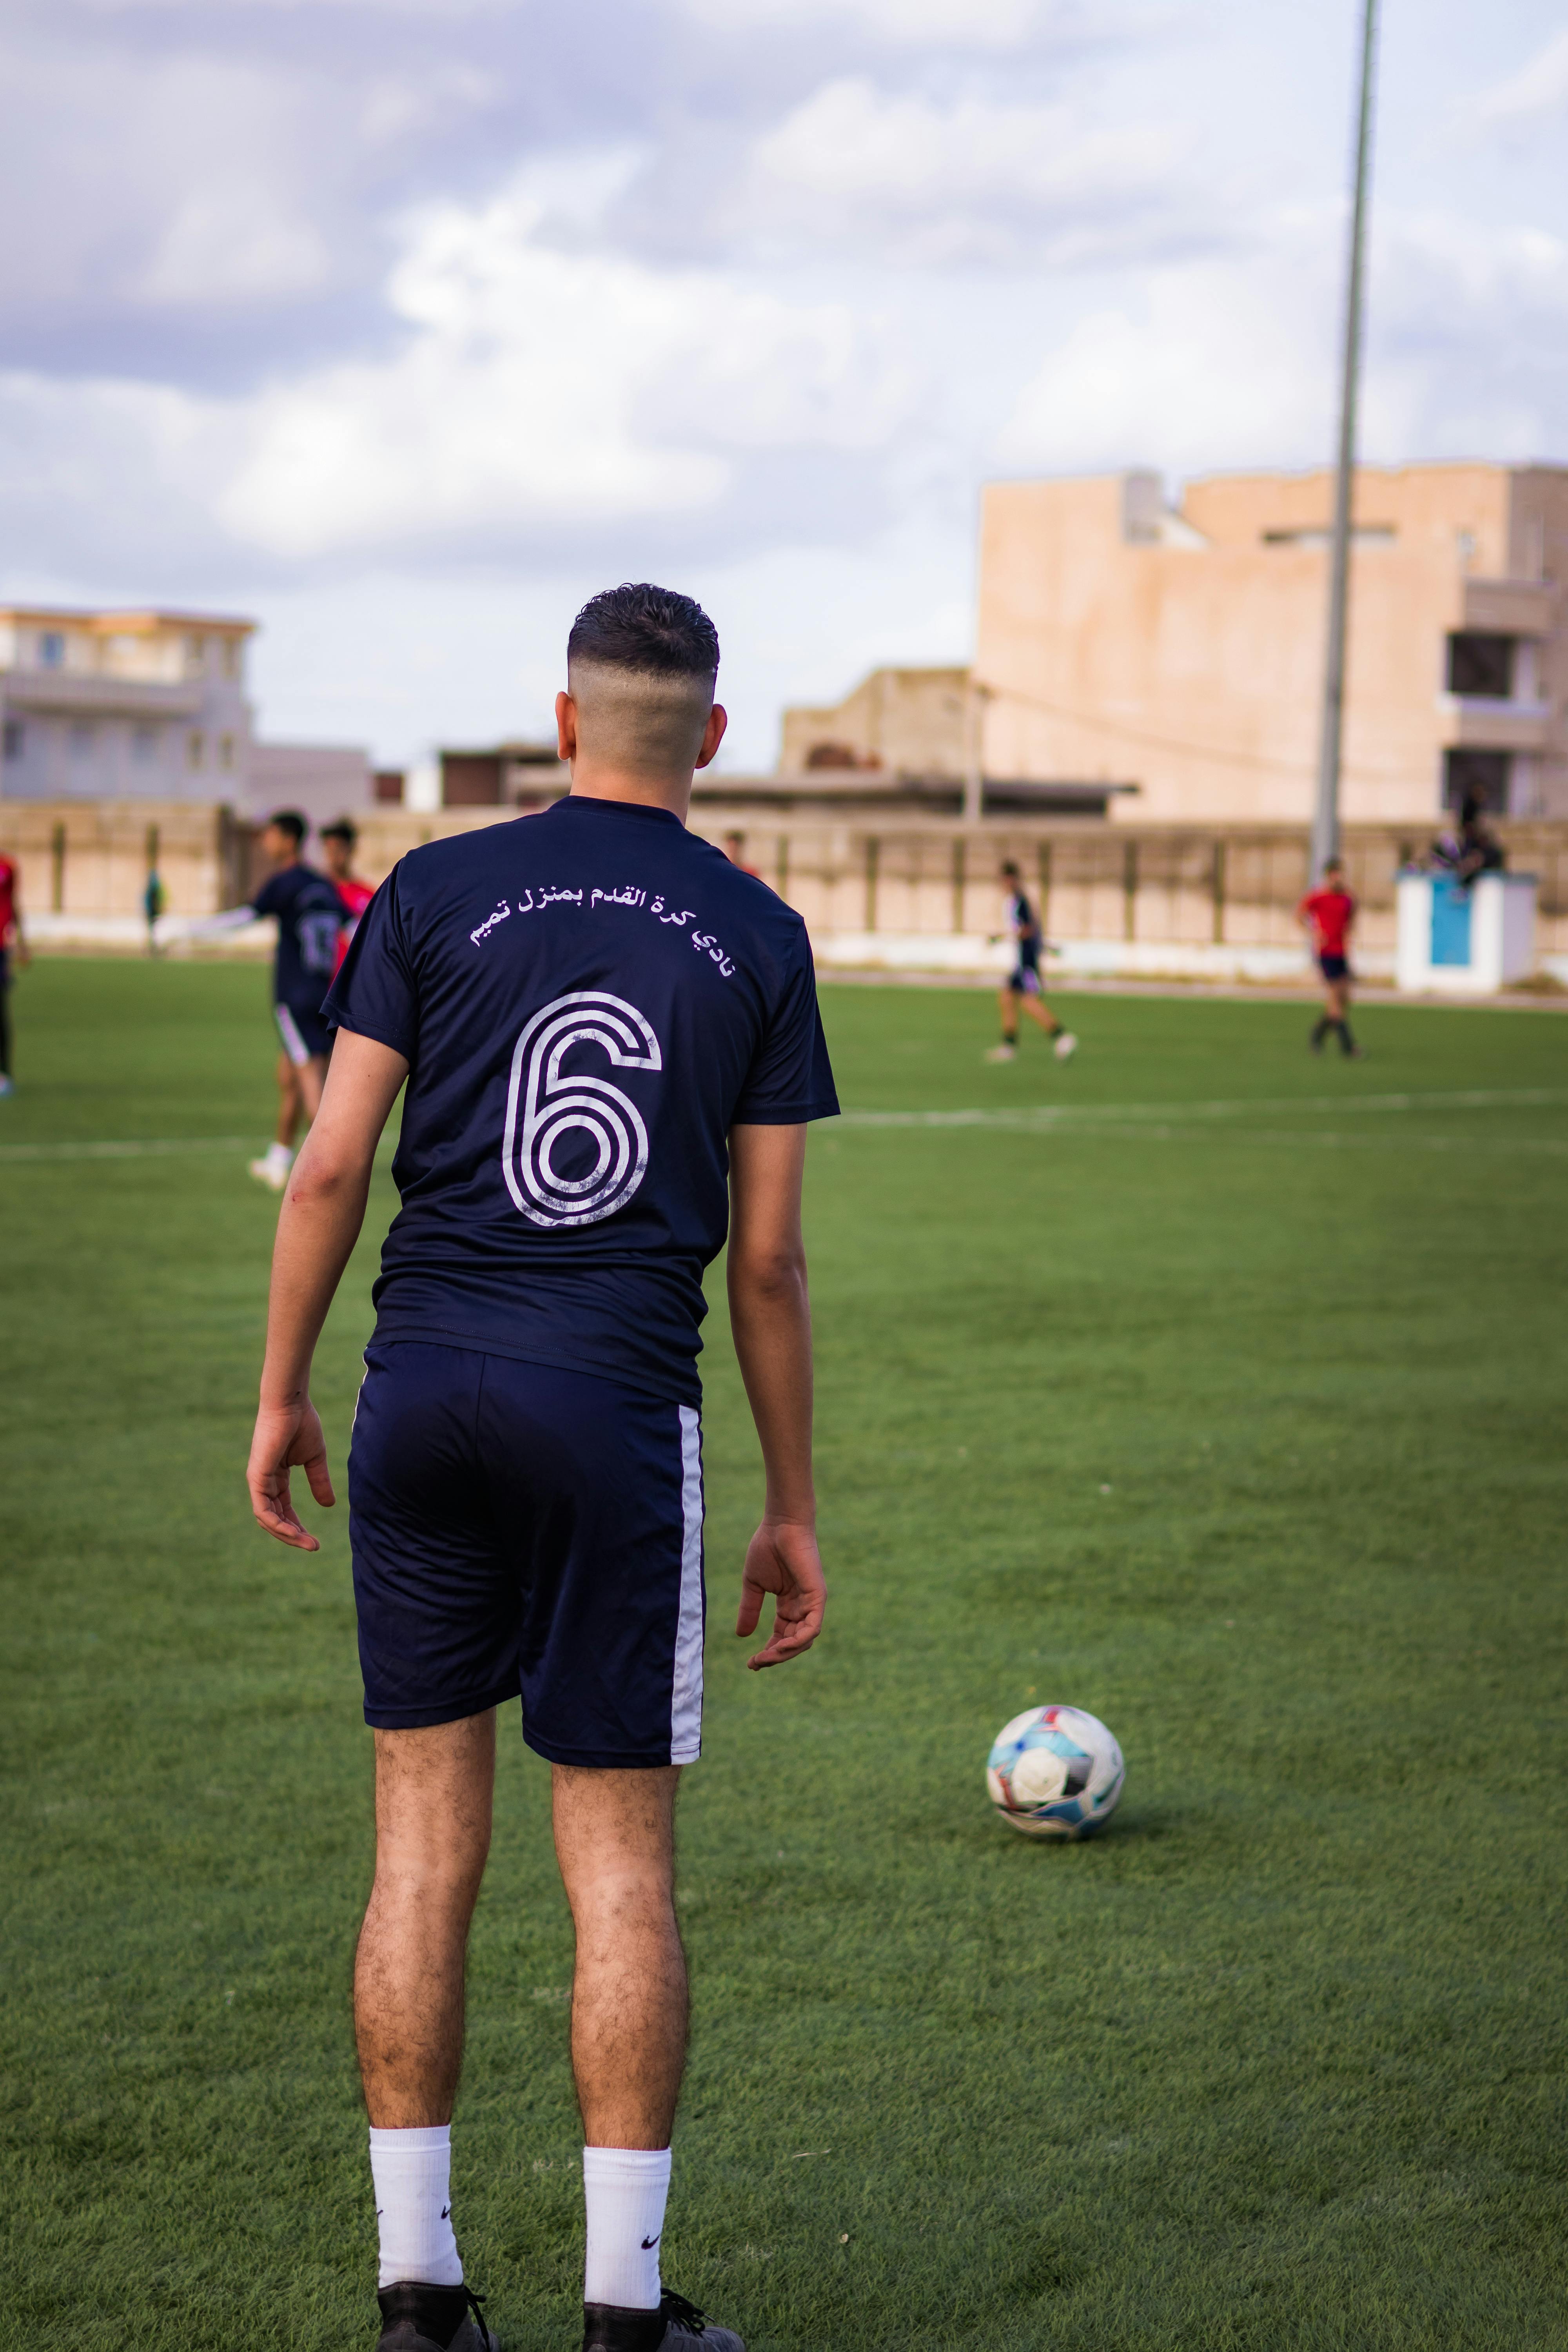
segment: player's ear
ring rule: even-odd
[[[574,700],[569,692],[562,691],[556,696],[555,704],[558,735],[558,758],[564,762],[570,762],[576,754],[577,713]]]
[[[709,715],[695,767],[700,769],[710,763],[720,747],[727,729],[727,712],[723,706],[714,703]]]

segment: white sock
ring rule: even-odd
[[[662,2235],[671,2166],[670,2152],[584,2147],[584,2166],[587,2226],[584,2301],[631,2310],[657,2310],[660,2301],[659,2241]]]
[[[289,1148],[275,1140],[269,1145],[266,1157],[268,1168],[280,1174],[287,1174],[292,1164],[295,1154]]]
[[[450,2126],[421,2128],[370,2129],[370,2150],[380,2242],[379,2287],[410,2280],[448,2287],[462,2284],[463,2273],[450,2219]]]

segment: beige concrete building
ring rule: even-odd
[[[784,775],[826,771],[880,770],[895,775],[962,779],[974,763],[979,749],[966,666],[883,667],[872,671],[840,702],[832,706],[792,706],[784,711],[779,770]]]
[[[0,800],[37,803],[156,802],[225,805],[244,818],[281,805],[300,807],[312,824],[372,802],[370,759],[361,747],[258,742],[246,671],[254,621],[211,613],[14,605],[0,608]]]
[[[984,701],[984,768],[987,778],[1125,778],[1142,790],[1110,804],[1121,822],[1293,824],[1309,821],[1315,789],[1332,480],[1325,472],[1213,477],[1190,483],[1173,510],[1155,474],[994,484],[984,495],[975,681]],[[1568,467],[1457,464],[1358,469],[1355,488],[1342,812],[1348,824],[1430,826],[1468,792],[1514,817],[1568,816]]]

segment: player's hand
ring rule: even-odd
[[[309,1399],[300,1407],[263,1407],[258,1411],[247,1474],[254,1517],[260,1528],[281,1542],[310,1552],[320,1549],[318,1538],[302,1526],[291,1499],[289,1475],[292,1466],[302,1466],[313,1498],[325,1507],[335,1504],[321,1421]]]
[[[742,1639],[756,1633],[765,1595],[771,1591],[776,1598],[773,1630],[763,1649],[747,1661],[753,1672],[790,1659],[810,1648],[821,1628],[826,1600],[826,1586],[815,1532],[801,1523],[764,1519],[748,1546],[736,1631]]]

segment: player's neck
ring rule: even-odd
[[[655,778],[621,772],[579,759],[574,761],[570,797],[613,801],[668,811],[684,825],[688,821],[693,778],[690,772],[680,778]]]

